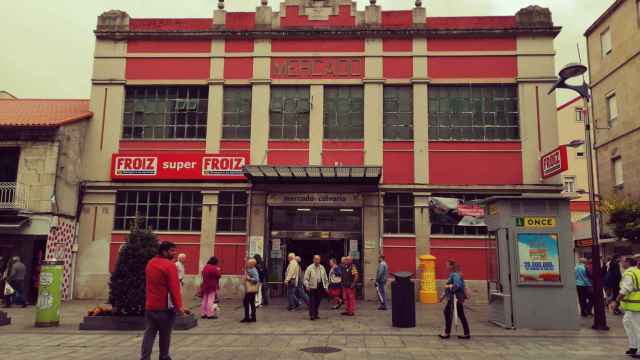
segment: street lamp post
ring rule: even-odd
[[[591,122],[588,110],[584,121],[585,127],[585,143],[587,160],[590,220],[591,225],[593,274],[593,294],[594,322],[592,328],[596,330],[608,330],[603,293],[603,281],[598,229],[595,197],[595,193],[593,169],[593,160],[591,134]],[[557,89],[568,89],[577,92],[582,98],[587,108],[590,100],[589,87],[587,83],[583,81],[582,85],[572,85],[565,83],[569,79],[583,75],[587,71],[587,67],[581,64],[572,63],[565,66],[559,73],[559,79],[548,93],[550,94]]]

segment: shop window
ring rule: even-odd
[[[201,192],[193,191],[118,191],[116,197],[116,208],[114,230],[128,230],[134,222],[137,216],[144,221],[145,226],[156,231],[176,231],[199,232],[201,228],[202,208],[202,197]]]
[[[413,88],[410,86],[384,86],[384,92],[383,115],[383,131],[385,140],[413,140]]]
[[[363,139],[364,133],[364,109],[363,88],[355,86],[337,86],[333,87],[324,87],[324,138],[336,140],[359,140]]]
[[[142,86],[132,86],[126,88],[123,132],[123,139],[206,139],[206,134],[208,103],[208,87],[190,87],[186,86],[180,87],[174,87],[162,86],[158,87]]]
[[[473,204],[472,201],[486,198],[490,195],[458,194],[433,194],[431,198],[452,199],[454,201],[442,201],[439,206],[430,206],[431,235],[438,235],[473,236],[483,236],[487,234],[487,228],[483,221],[477,218],[473,219],[466,218],[458,213],[457,204],[461,202],[464,204]]]
[[[601,43],[602,57],[606,56],[612,52],[612,44],[611,31],[608,27],[600,36]]]
[[[412,193],[389,193],[384,195],[384,234],[415,234],[414,223],[415,212],[414,209],[414,198]]]
[[[564,176],[563,179],[563,191],[567,193],[575,193],[576,191],[576,177],[574,176]]]
[[[608,120],[609,127],[613,127],[617,123],[618,117],[618,111],[617,100],[615,92],[614,93],[610,93],[606,98],[607,102]]]
[[[246,140],[250,139],[252,90],[250,87],[224,87],[223,114],[223,122],[222,139],[237,139]]]
[[[310,99],[310,91],[309,87],[301,87],[291,86],[287,87],[271,87],[270,117],[270,139],[285,139],[289,140],[308,139],[309,135]]]
[[[468,140],[477,141],[511,141],[519,139],[519,118],[517,86],[513,85],[471,85],[467,86],[429,86],[429,140],[462,141]]]
[[[247,204],[247,196],[246,192],[236,192],[224,191],[219,194],[217,222],[217,233],[223,233],[227,232],[232,233],[242,233],[246,232]]]

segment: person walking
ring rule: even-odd
[[[620,291],[620,283],[622,279],[622,274],[620,268],[620,258],[616,254],[611,260],[608,264],[604,282],[609,302],[615,300]],[[618,307],[614,307],[612,311],[615,315],[621,315],[622,313]]]
[[[298,266],[299,271],[298,282],[296,290],[296,295],[298,305],[306,304],[308,308],[310,301],[309,296],[305,290],[304,281],[304,272],[303,267],[302,260],[300,256],[296,256],[296,261],[298,262],[299,268]]]
[[[333,304],[332,310],[338,309],[342,306],[343,302],[342,297],[342,268],[337,264],[337,260],[335,258],[331,258],[329,262],[330,266],[329,279],[329,287],[328,292],[330,297]]]
[[[329,282],[326,270],[321,263],[321,257],[318,255],[314,255],[312,264],[307,267],[304,276],[304,285],[309,293],[309,312],[310,320],[315,320],[319,318],[319,307],[323,293],[329,287]]]
[[[450,338],[454,313],[455,312],[463,327],[464,335],[457,337],[461,339],[470,339],[470,332],[469,325],[464,312],[464,303],[466,299],[466,292],[464,279],[460,272],[459,266],[455,260],[448,260],[447,263],[449,274],[442,297],[440,299],[441,303],[446,297],[447,303],[443,311],[445,322],[445,328],[444,333],[438,336],[442,339],[446,339]]]
[[[11,263],[6,280],[9,284],[14,290],[14,294],[7,297],[5,307],[8,308],[12,306],[13,304],[20,305],[24,308],[28,306],[24,295],[24,285],[26,273],[26,269],[25,265],[21,261],[20,256],[14,256],[11,261]]]
[[[219,280],[221,277],[221,269],[218,265],[220,261],[215,257],[211,257],[205,266],[202,271],[202,282],[201,289],[202,299],[201,310],[203,319],[218,319],[219,306],[215,302],[219,286]]]
[[[258,272],[259,276],[258,291],[256,295],[256,307],[258,308],[262,307],[263,303],[264,303],[263,298],[264,294],[263,293],[263,285],[265,284],[267,275],[265,266],[260,255],[257,254],[253,257],[256,262],[256,269]]]
[[[638,269],[636,260],[631,257],[626,257],[622,263],[622,267],[624,271],[620,285],[620,290],[614,301],[609,304],[611,309],[613,309],[619,306],[624,311],[623,324],[628,340],[629,348],[625,354],[636,358],[640,358],[640,354],[638,354],[638,347],[640,344],[640,269]]]
[[[184,285],[185,271],[185,264],[187,256],[183,253],[180,253],[177,257],[176,266],[178,274],[179,281],[181,286],[181,290]]]
[[[284,284],[287,288],[288,304],[288,310],[292,311],[298,308],[299,304],[296,296],[297,286],[299,278],[299,265],[296,259],[295,253],[288,254],[288,259],[289,263],[286,270]]]
[[[578,263],[575,268],[576,280],[576,284],[578,297],[580,308],[581,316],[584,317],[590,316],[592,313],[592,302],[591,298],[592,294],[592,283],[588,275],[587,268],[587,259],[583,258],[580,258]]]
[[[376,274],[375,285],[380,303],[378,310],[387,310],[387,306],[386,285],[388,278],[388,266],[385,260],[384,255],[379,255],[379,263]]]
[[[342,273],[342,284],[343,300],[345,304],[346,308],[342,315],[349,316],[354,316],[356,307],[355,290],[356,285],[359,278],[359,274],[356,266],[353,264],[351,256],[346,256],[344,262]]]
[[[244,279],[245,296],[243,300],[244,312],[244,319],[240,321],[243,323],[256,322],[256,307],[255,302],[257,291],[258,293],[259,275],[256,266],[256,260],[252,258],[247,260],[246,265],[246,271]]]
[[[141,347],[141,360],[150,360],[156,336],[159,335],[160,360],[171,360],[170,353],[171,334],[176,315],[183,315],[184,311],[177,270],[173,260],[176,254],[176,245],[171,242],[162,242],[158,248],[158,255],[150,260],[145,268],[146,282],[146,291],[145,314],[146,326]]]

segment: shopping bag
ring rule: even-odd
[[[15,292],[15,291],[7,281],[5,284],[4,291],[4,295],[6,296],[10,296],[14,294]]]

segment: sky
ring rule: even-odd
[[[131,17],[145,18],[169,18],[212,17],[213,10],[217,7],[217,0],[185,0],[179,1],[157,0],[33,0],[1,0],[0,5],[0,43],[2,47],[0,54],[0,90],[6,90],[20,98],[89,98],[94,45],[95,39],[93,35],[98,15],[110,9],[118,9],[128,12]],[[565,64],[579,61],[577,45],[580,45],[583,63],[587,63],[583,33],[615,0],[422,0],[428,16],[472,16],[513,15],[521,8],[534,4],[551,8],[555,25],[564,27],[561,33],[555,40],[555,47],[557,52],[556,65],[558,69]],[[253,11],[261,0],[226,0],[227,11]],[[414,7],[414,0],[377,0],[384,10],[404,10]],[[557,94],[560,102],[571,99],[574,95],[565,92]],[[275,11],[279,8],[280,0],[268,0]],[[363,10],[369,0],[357,0],[359,10]]]

